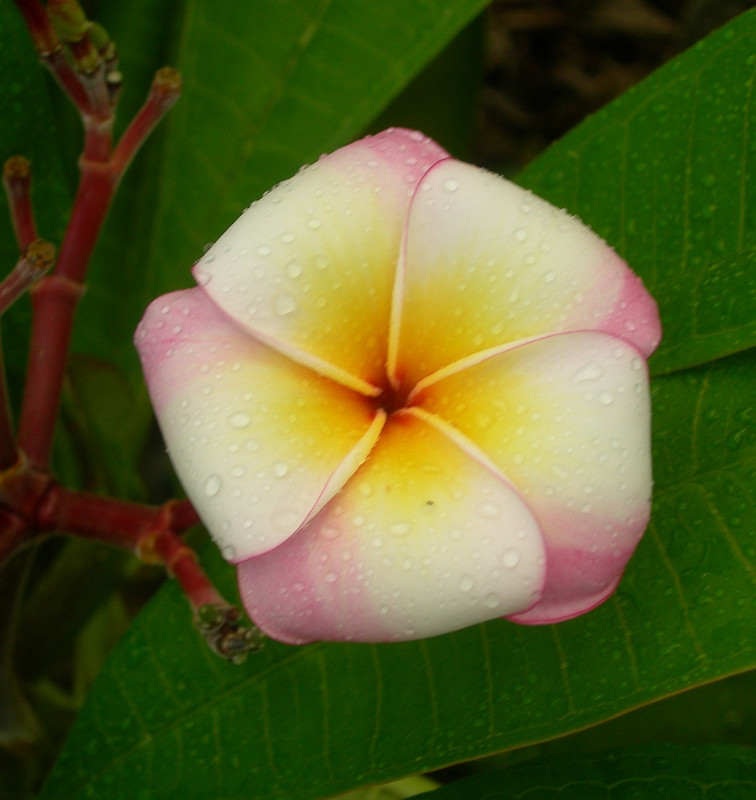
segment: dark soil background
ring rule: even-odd
[[[496,0],[487,11],[485,80],[476,132],[476,162],[483,164],[506,164],[515,172],[587,116],[655,70],[658,66],[756,3],[743,0]]]

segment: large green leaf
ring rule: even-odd
[[[756,345],[756,134],[756,14],[753,10],[699,44],[571,132],[520,176],[520,182],[586,220],[626,258],[659,302],[664,328],[663,342],[650,364],[657,375]]]
[[[651,749],[607,754],[599,757],[578,757],[553,760],[535,760],[507,770],[497,770],[461,780],[437,790],[420,795],[426,800],[518,800],[525,796],[529,800],[675,800],[748,800],[756,795],[756,754],[753,749],[721,746],[687,748],[662,746]]]
[[[218,663],[188,624],[186,603],[173,585],[144,611],[102,671],[42,798],[119,797],[114,787],[128,787],[129,798],[316,798],[334,794],[356,784],[373,783],[566,733],[691,686],[756,666],[756,607],[752,601],[756,590],[756,416],[753,412],[754,352],[655,380],[655,454],[662,466],[658,471],[653,523],[631,563],[617,595],[591,614],[556,626],[527,628],[499,621],[421,642],[378,646],[317,644],[298,649],[273,643],[241,668]],[[210,548],[206,559],[226,589],[232,577]]]
[[[223,665],[211,656],[190,627],[185,602],[171,585],[142,614],[101,674],[43,795],[44,800],[91,798],[314,798],[570,732],[672,693],[756,666],[756,605],[756,407],[754,389],[756,350],[722,357],[755,344],[749,278],[733,281],[734,268],[714,270],[712,263],[745,266],[743,253],[751,239],[753,167],[741,157],[734,202],[719,231],[706,222],[694,185],[723,182],[717,200],[724,203],[727,160],[717,146],[695,147],[696,158],[678,160],[680,141],[690,142],[703,115],[674,117],[677,94],[695,91],[695,108],[709,108],[751,86],[756,13],[750,13],[678,60],[606,111],[590,137],[577,131],[523,178],[585,217],[628,256],[658,294],[667,333],[653,384],[656,487],[653,521],[616,595],[593,613],[557,626],[527,628],[498,621],[422,642],[375,646],[318,644],[296,649],[273,643],[242,667]],[[751,152],[750,107],[741,102],[731,110],[740,121],[721,134],[739,154]],[[666,158],[656,158],[660,145],[655,126],[633,124],[648,108],[667,123],[671,144]],[[209,567],[227,589],[234,578],[210,547],[205,554]],[[628,192],[629,164],[646,164],[647,180]],[[226,195],[219,193],[217,205],[225,208]],[[715,315],[703,300],[720,307]]]

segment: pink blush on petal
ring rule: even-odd
[[[347,641],[352,638],[346,632],[340,637],[334,618],[344,619],[344,627],[354,628],[357,621],[362,638],[373,641],[386,641],[392,636],[380,623],[374,608],[360,588],[364,579],[357,550],[346,545],[344,533],[335,526],[319,528],[316,520],[299,530],[294,536],[273,550],[238,564],[238,584],[243,603],[252,620],[266,635],[288,644],[299,645],[318,640]],[[344,585],[351,587],[345,598],[343,589]],[[308,630],[307,639],[300,635],[301,630]],[[340,613],[334,613],[340,603],[342,608]]]
[[[662,331],[657,305],[645,288],[640,278],[628,268],[624,261],[614,252],[613,257],[616,261],[611,270],[609,262],[601,273],[606,277],[587,295],[587,304],[591,305],[591,298],[596,298],[595,306],[600,307],[602,300],[608,295],[616,293],[616,299],[605,318],[597,320],[596,329],[619,337],[631,343],[647,358],[657,347],[661,339]],[[616,288],[618,270],[621,276],[620,287]]]

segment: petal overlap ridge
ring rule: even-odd
[[[157,298],[146,312],[135,336],[150,393],[171,459],[188,494],[227,559],[237,564],[241,597],[251,617],[268,635],[296,645],[316,640],[390,641],[432,636],[500,616],[528,624],[557,622],[588,611],[611,595],[648,522],[651,495],[650,410],[646,362],[662,333],[656,303],[620,257],[582,222],[510,182],[449,157],[438,145],[416,132],[392,128],[323,157],[252,205],[194,267],[198,287]]]

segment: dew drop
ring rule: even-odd
[[[514,231],[514,237],[516,241],[521,243],[525,241],[527,237],[527,231],[523,228],[519,228]]]
[[[320,530],[320,535],[325,539],[332,540],[338,538],[340,535],[340,530],[334,526],[324,525]]]
[[[585,366],[572,375],[572,380],[573,384],[589,381],[598,380],[603,374],[603,370],[598,364],[590,363]]]
[[[469,575],[463,575],[460,579],[459,586],[461,591],[466,593],[472,590],[475,584],[473,577]]]
[[[245,412],[238,412],[231,415],[228,420],[231,427],[238,429],[242,429],[248,427],[251,422],[251,417]]]
[[[510,569],[516,567],[520,560],[520,555],[518,551],[514,549],[509,549],[504,551],[502,558],[504,565]]]
[[[322,224],[320,220],[316,218],[311,218],[307,223],[308,227],[312,230],[318,230]]]
[[[409,523],[405,522],[396,522],[389,525],[389,531],[392,535],[399,536],[405,536],[409,534],[411,527]]]
[[[608,392],[602,392],[598,397],[600,403],[604,405],[611,405],[614,399],[612,393]]]
[[[222,547],[221,552],[222,555],[225,560],[229,561],[233,560],[236,556],[236,550],[234,546],[230,545],[226,545]]]
[[[459,182],[453,179],[448,179],[443,182],[443,187],[445,191],[450,192],[455,192],[459,187]]]
[[[493,519],[499,517],[501,510],[497,504],[490,502],[484,502],[479,505],[478,510],[481,517],[488,519]]]
[[[249,453],[254,453],[258,451],[260,446],[259,443],[256,439],[248,439],[244,445],[244,449]]]
[[[272,468],[272,472],[275,477],[280,478],[284,477],[288,472],[288,465],[280,461],[273,464]]]
[[[205,482],[204,487],[205,494],[209,497],[213,497],[218,494],[222,487],[222,480],[220,476],[216,474],[211,474]]]
[[[496,592],[491,592],[485,596],[483,602],[486,607],[491,609],[495,608],[500,605],[501,601],[500,597]]]
[[[296,278],[301,276],[303,270],[301,265],[295,261],[291,261],[286,267],[286,274],[291,278]]]
[[[199,285],[206,285],[210,282],[211,278],[211,274],[202,270],[195,268],[194,273],[194,277]]]
[[[294,312],[297,308],[297,301],[292,295],[286,293],[277,295],[273,302],[273,307],[276,314],[280,316],[285,316]]]
[[[325,581],[332,584],[338,581],[338,574],[332,571],[325,574]]]
[[[259,255],[264,257],[269,255],[271,252],[270,248],[266,246],[262,245],[256,248],[256,253]]]

